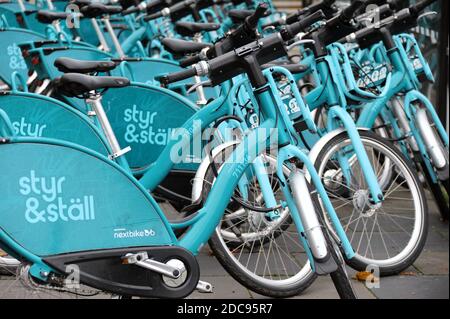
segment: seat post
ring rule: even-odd
[[[196,91],[198,98],[196,104],[200,106],[203,106],[207,104],[208,102],[206,98],[205,93],[203,86],[204,85],[199,85],[196,87]],[[194,35],[193,39],[195,42],[202,43],[203,38],[201,33],[198,33]],[[202,82],[200,77],[198,76],[194,76],[195,84],[201,84]]]
[[[111,50],[109,47],[105,38],[96,19],[95,18],[91,18],[90,20],[96,34],[100,43],[101,49],[105,51],[106,52],[110,52]]]
[[[126,56],[118,39],[114,31],[109,19],[109,15],[106,15],[102,20],[103,23],[113,43],[119,58],[123,58],[126,57]]]
[[[124,149],[121,148],[108,118],[101,102],[102,98],[101,95],[95,92],[91,92],[93,93],[86,99],[86,103],[90,105],[92,109],[95,113],[104,133],[113,153],[114,154],[109,155],[110,159],[115,159],[125,154],[131,150],[129,146]]]

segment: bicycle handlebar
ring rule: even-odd
[[[325,13],[321,10],[319,10],[303,19],[286,27],[287,31],[291,34],[288,35],[292,38],[294,38],[298,33],[302,32],[313,24],[326,18]]]
[[[200,54],[196,54],[183,60],[179,62],[180,66],[184,68],[192,65],[197,63],[201,61],[202,59]]]
[[[122,7],[117,5],[106,5],[99,3],[92,3],[89,5],[85,6],[81,9],[81,13],[82,13],[84,17],[91,18],[96,18],[104,15],[115,14],[122,12]]]
[[[248,28],[252,30],[256,29],[258,25],[259,20],[264,17],[266,13],[270,6],[266,3],[261,3],[256,9],[254,13],[245,19],[245,23]]]
[[[284,19],[280,19],[274,22],[268,23],[262,26],[263,28],[272,27],[279,27],[279,26],[292,24],[298,21],[302,16],[309,15],[313,14],[318,11],[322,11],[323,13],[328,12],[334,11],[332,7],[336,0],[323,0],[319,2],[311,5],[300,10],[295,13],[288,16]]]
[[[197,75],[200,76],[208,75],[213,86],[226,81],[242,73],[246,73],[254,87],[260,87],[267,83],[262,71],[261,66],[262,65],[287,55],[286,42],[292,40],[301,30],[301,23],[298,22],[293,25],[286,27],[290,30],[284,32],[276,33],[261,40],[258,40],[240,47],[207,61],[202,61],[192,67],[194,68],[164,76],[160,78],[161,83],[166,85],[178,81]]]
[[[350,21],[354,16],[358,10],[366,4],[366,1],[362,0],[354,0],[347,8],[343,9],[343,10],[340,15],[342,23],[343,22],[350,22]]]
[[[179,12],[186,9],[192,5],[196,3],[196,1],[194,0],[185,0],[168,7],[167,7],[158,12],[148,15],[144,17],[144,21],[149,21],[154,20],[168,14],[171,15]]]
[[[410,11],[412,14],[417,15],[424,10],[429,6],[438,0],[424,0],[420,2],[412,6],[411,5]]]
[[[118,0],[118,2],[123,9],[128,9],[129,7],[136,6],[142,1],[140,0]]]
[[[192,67],[192,68],[177,72],[165,75],[158,78],[158,79],[163,86],[165,86],[169,84],[187,79],[197,75],[196,67]]]
[[[159,12],[152,13],[144,17],[144,21],[149,21],[154,20],[163,16],[168,15],[173,19],[180,19],[190,14],[193,14],[194,11],[199,11],[205,9],[214,5],[218,5],[227,3],[231,0],[178,0],[176,3],[169,7],[167,5],[158,7]],[[152,7],[151,11],[155,11],[155,7]]]
[[[197,54],[191,57],[187,58],[180,62],[180,66],[187,67],[204,60],[215,58],[217,56],[217,52],[224,54],[236,48],[233,43],[228,42],[220,43],[221,42],[216,43],[214,48],[208,50],[208,51]],[[325,18],[325,14],[320,10],[291,26],[287,26],[285,32],[289,33],[284,37],[294,37],[300,32],[302,32],[311,25]],[[251,42],[248,38],[245,43],[241,43],[241,46]],[[237,36],[237,32],[234,36]]]
[[[365,47],[382,40],[383,39],[382,29],[386,29],[395,34],[404,32],[416,26],[419,14],[428,6],[437,1],[438,0],[424,0],[412,6],[408,9],[401,10],[394,15],[387,18],[381,21],[377,24],[357,31],[340,40],[339,42],[356,42]]]

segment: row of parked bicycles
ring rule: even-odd
[[[211,284],[200,280],[201,270],[195,257],[206,243],[225,270],[242,285],[255,292],[270,297],[292,297],[305,291],[318,276],[330,275],[340,298],[357,298],[346,267],[383,276],[398,274],[410,266],[423,250],[428,230],[427,192],[432,194],[444,218],[448,217],[449,164],[448,135],[429,99],[420,92],[422,85],[435,80],[411,29],[435,14],[427,9],[436,0],[423,0],[403,9],[401,0],[356,0],[342,9],[332,0],[321,0],[290,15],[279,12],[270,1],[238,0],[92,0],[0,1],[0,6],[0,211],[0,268],[14,274],[20,282],[33,291],[88,296],[104,293],[122,297],[183,298],[196,290],[211,291]]]

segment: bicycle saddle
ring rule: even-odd
[[[161,42],[166,49],[168,51],[175,54],[183,54],[197,53],[201,51],[203,49],[212,47],[212,44],[208,43],[201,43],[183,40],[182,39],[166,38],[161,41]]]
[[[308,70],[308,67],[304,65],[300,64],[283,61],[275,61],[262,66],[263,69],[265,69],[273,67],[282,67],[286,69],[291,73],[293,74],[297,74],[305,72]]]
[[[177,22],[175,25],[175,29],[177,33],[183,36],[186,36],[191,37],[198,33],[202,32],[206,32],[218,30],[220,27],[220,25],[215,23],[208,23],[186,22]]]
[[[122,7],[120,6],[106,5],[99,3],[93,3],[88,5],[81,8],[81,13],[82,13],[84,17],[91,18],[95,18],[103,16],[103,15],[114,14],[120,13],[122,11]]]
[[[84,73],[107,72],[113,70],[117,65],[117,63],[112,61],[89,61],[77,60],[65,57],[61,57],[55,60],[54,65],[58,70],[64,73]]]
[[[84,95],[92,91],[104,89],[115,88],[127,87],[130,83],[129,79],[122,77],[113,77],[107,76],[103,77],[93,76],[77,73],[67,73],[54,81],[55,87],[60,94],[70,97],[79,97]]]
[[[65,19],[71,14],[67,12],[59,12],[44,10],[39,10],[37,13],[36,17],[39,22],[46,24],[50,24],[57,20],[64,19]]]

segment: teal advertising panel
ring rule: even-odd
[[[8,115],[11,121],[16,135],[20,136],[41,137],[45,137],[58,139],[78,144],[93,150],[106,156],[110,153],[108,145],[98,130],[93,124],[90,119],[73,108],[62,103],[54,99],[29,93],[16,92],[0,95],[0,109],[3,109]]]
[[[2,63],[0,63],[0,80],[10,85],[10,80],[11,74],[15,71],[19,72],[24,79],[28,78],[28,68],[21,51],[19,45],[25,42],[32,41],[40,41],[45,40],[45,37],[37,33],[31,31],[20,29],[0,29],[0,57],[2,57]]]
[[[2,197],[0,204],[0,231],[3,238],[9,237],[31,253],[38,256],[46,256],[81,251],[135,246],[170,245],[175,240],[168,224],[161,219],[162,213],[156,203],[136,181],[116,165],[90,151],[51,140],[22,139],[17,142],[0,145],[0,193]]]
[[[168,143],[174,130],[183,126],[184,123],[194,115],[197,109],[190,101],[171,91],[162,88],[133,83],[131,86],[107,91],[103,97],[102,103],[121,146],[123,147],[130,146],[132,150],[127,155],[127,159],[131,167],[135,169],[145,168],[156,160],[161,152]],[[187,168],[191,166],[188,162],[176,168]]]

